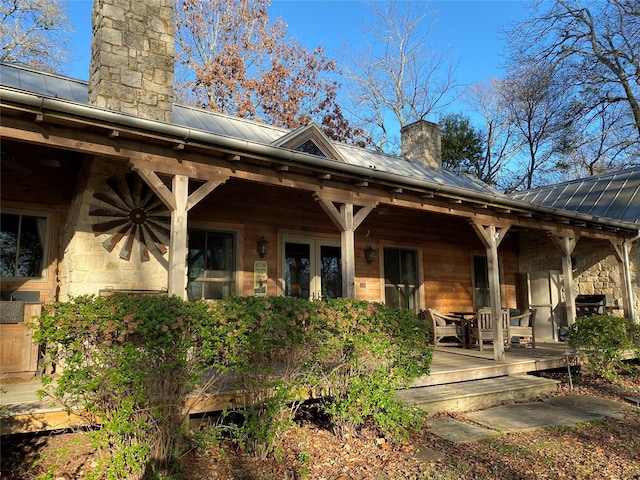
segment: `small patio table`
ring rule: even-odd
[[[461,327],[463,339],[463,348],[471,348],[470,341],[470,331],[472,322],[476,319],[476,312],[470,311],[455,311],[450,313],[451,315],[456,317],[460,319],[461,323]]]

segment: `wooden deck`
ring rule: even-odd
[[[566,367],[568,359],[564,352],[570,351],[566,344],[539,344],[536,349],[514,347],[507,351],[505,362],[494,362],[492,349],[483,351],[453,347],[440,347],[435,350],[431,368],[431,374],[416,380],[412,386],[416,387],[438,385],[527,373]],[[5,378],[0,386],[1,406],[8,408],[8,415],[0,419],[0,435],[9,434],[70,428],[84,425],[84,421],[81,417],[68,413],[61,407],[56,405],[50,400],[40,400],[36,393],[41,387],[40,381],[36,378],[21,379],[17,378]],[[195,414],[240,407],[243,402],[242,394],[234,392],[228,392],[211,396],[193,399],[191,411]]]

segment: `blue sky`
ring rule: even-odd
[[[527,13],[524,0],[441,0],[429,2],[430,8],[436,12],[430,21],[437,21],[429,37],[434,47],[451,50],[460,62],[455,78],[459,83],[468,84],[502,76],[500,53],[503,45],[499,37],[498,28],[509,22],[523,19]],[[294,36],[309,50],[321,45],[331,57],[338,59],[343,44],[353,44],[360,40],[362,28],[366,27],[369,15],[369,7],[361,0],[273,0],[270,12],[271,17],[281,17],[288,25],[288,34]],[[72,44],[75,59],[66,73],[71,77],[87,80],[90,56],[91,16],[92,0],[67,0],[67,11],[72,21],[75,32]],[[456,114],[461,110],[454,105],[449,110]]]

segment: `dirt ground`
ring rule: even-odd
[[[429,433],[429,421],[435,417],[427,418],[423,430],[401,445],[390,444],[373,429],[365,428],[340,441],[324,427],[309,419],[302,421],[287,431],[279,441],[276,454],[265,461],[257,460],[225,443],[202,451],[194,448],[184,453],[180,462],[183,480],[222,479],[226,480],[259,479],[287,480],[292,479],[328,480],[453,479],[629,479],[640,480],[640,408],[624,398],[630,396],[640,396],[640,378],[628,377],[623,389],[606,388],[598,381],[584,381],[571,391],[565,382],[555,395],[590,394],[624,401],[629,406],[622,420],[608,419],[572,427],[556,427],[525,432],[503,433],[489,440],[454,444]],[[2,466],[1,480],[32,480],[50,469],[54,480],[82,479],[97,460],[84,432],[3,437],[1,454]],[[459,415],[448,415],[463,420]]]

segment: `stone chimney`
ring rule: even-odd
[[[441,168],[441,130],[438,124],[423,120],[414,123],[406,125],[400,129],[401,137],[402,155],[408,159],[421,161],[424,165],[430,168]]]
[[[155,120],[171,123],[174,94],[174,0],[94,0],[92,34],[92,52],[89,83],[89,102],[96,106]]]

